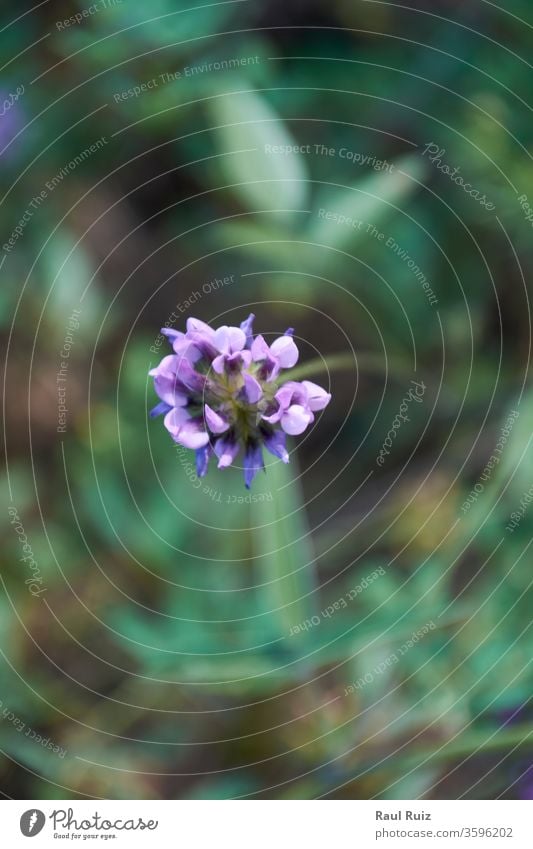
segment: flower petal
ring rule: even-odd
[[[252,352],[252,358],[254,362],[261,361],[267,359],[270,355],[270,349],[262,335],[258,335],[253,341],[251,350]]]
[[[213,339],[215,331],[206,323],[194,318],[189,318],[187,321],[187,330],[189,334],[195,332],[205,334],[208,338]]]
[[[241,323],[240,328],[245,334],[246,338],[246,348],[250,350],[253,342],[253,325],[255,318],[255,316],[252,312],[245,321]]]
[[[163,358],[157,366],[149,371],[149,376],[156,377],[160,375],[171,376],[176,374],[178,359],[175,355],[168,355]]]
[[[217,374],[223,374],[225,370],[226,358],[226,354],[221,354],[215,358],[212,363],[212,367]]]
[[[178,355],[180,359],[185,359],[193,364],[205,356],[208,356],[209,351],[204,350],[204,345],[193,342],[190,338],[185,337],[182,339],[176,339],[173,344],[174,351]]]
[[[195,419],[190,419],[181,426],[175,440],[185,447],[190,448],[195,450],[203,447],[209,444],[210,438],[208,434],[204,429],[204,423],[199,417]]]
[[[270,382],[274,381],[278,376],[281,368],[277,359],[273,358],[269,353],[266,359],[262,361],[257,373],[258,377],[262,380]]]
[[[249,404],[255,404],[260,401],[263,395],[263,390],[261,384],[251,375],[247,373],[244,373],[244,387],[243,387],[245,398]]]
[[[187,359],[192,363],[198,361],[203,355],[203,351],[192,343],[190,338],[190,334],[185,334],[170,328],[162,328],[161,333],[168,338],[176,354]]]
[[[185,338],[185,333],[181,332],[169,327],[161,328],[161,335],[167,337],[170,344],[173,345],[176,341],[180,341]]]
[[[204,410],[206,422],[210,431],[214,434],[220,434],[224,433],[229,429],[230,425],[226,420],[212,409],[209,405],[205,404]]]
[[[218,355],[218,350],[213,341],[213,337],[208,336],[204,333],[194,331],[187,334],[187,336],[183,341],[178,341],[173,345],[176,352],[190,361],[195,362],[202,357],[211,360]]]
[[[237,327],[222,326],[215,332],[214,339],[214,344],[221,353],[226,354],[231,354],[244,350],[246,343],[246,335],[243,330]]]
[[[284,431],[290,435],[299,435],[304,432],[313,419],[312,414],[306,408],[299,405],[293,405],[283,413],[281,420],[281,425]]]
[[[288,381],[281,386],[275,396],[276,401],[279,403],[282,409],[286,409],[293,404],[297,404],[306,407],[308,400],[307,392],[302,383],[292,381]]]
[[[289,454],[286,448],[286,434],[282,431],[277,430],[265,438],[265,446],[269,452],[280,459],[285,463],[289,463]]]
[[[247,350],[243,350],[232,354],[221,354],[214,359],[212,363],[213,369],[219,374],[237,374],[244,368],[248,368],[251,364],[251,353]]]
[[[280,422],[281,418],[285,411],[278,402],[274,401],[274,402],[267,410],[268,415],[263,414],[262,419],[267,422],[271,424],[275,424]],[[271,409],[275,409],[274,413]],[[277,409],[274,408],[277,404]]]
[[[238,442],[231,438],[221,438],[215,443],[214,450],[216,455],[219,459],[218,468],[221,469],[229,467],[235,460],[240,450]]]
[[[150,370],[149,375],[154,378],[154,388],[159,398],[171,407],[185,406],[188,402],[187,394],[187,389],[177,378],[176,371],[179,360],[177,356],[171,355],[164,358],[156,368]]]
[[[173,408],[165,415],[164,424],[166,428],[175,439],[177,437],[184,423],[190,419],[190,415],[182,408]]]
[[[184,358],[179,358],[176,375],[178,380],[188,389],[194,392],[203,393],[205,389],[206,381],[206,377],[196,372],[189,361]]]
[[[257,445],[247,447],[244,460],[244,473],[245,485],[247,489],[250,489],[253,481],[258,472],[262,469],[264,470],[264,464],[261,446]]]
[[[203,478],[207,474],[209,461],[212,455],[212,449],[210,445],[208,445],[196,450],[196,465],[197,473],[199,478]]]
[[[323,388],[312,382],[308,381],[303,381],[303,386],[304,386],[308,396],[308,406],[310,410],[315,411],[323,410],[328,405],[331,400],[331,394],[327,392]]]
[[[172,407],[183,407],[187,406],[189,399],[185,392],[185,388],[174,378],[169,378],[161,377],[154,380],[154,389],[160,398]]]
[[[170,411],[172,408],[172,406],[163,401],[162,401],[152,409],[149,414],[151,418],[155,418]]]
[[[242,350],[226,356],[226,371],[235,373],[239,371],[243,368],[248,368],[251,364],[251,352],[247,350]]]
[[[290,335],[286,335],[275,340],[271,346],[270,350],[272,355],[278,360],[279,364],[283,368],[292,368],[297,362],[299,358],[299,351],[294,341]]]

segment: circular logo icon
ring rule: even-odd
[[[32,809],[25,812],[20,819],[20,828],[23,835],[27,837],[33,837],[39,834],[42,830],[45,824],[46,820],[45,814],[41,811],[36,809]]]

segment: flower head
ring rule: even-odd
[[[282,372],[295,366],[299,356],[291,328],[269,345],[262,336],[253,337],[253,313],[239,327],[223,326],[216,330],[196,319],[188,319],[186,333],[170,329],[162,329],[174,351],[150,371],[160,403],[151,411],[151,416],[164,415],[165,426],[177,443],[196,451],[197,474],[202,477],[206,474],[211,457],[216,457],[219,468],[228,468],[243,449],[245,486],[249,489],[258,471],[264,469],[263,448],[286,463],[290,462],[285,435],[301,435],[315,419],[314,413],[324,409],[331,399],[331,395],[319,386],[309,381],[283,380]]]

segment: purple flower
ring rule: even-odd
[[[276,379],[281,369],[290,368],[296,365],[299,357],[299,351],[292,337],[292,327],[285,335],[275,340],[271,346],[268,345],[262,336],[256,337],[251,346],[251,353],[253,361],[260,364],[259,372],[267,380],[272,381]]]
[[[330,403],[331,395],[314,383],[280,379],[281,372],[296,365],[299,355],[291,328],[269,345],[261,335],[254,338],[253,327],[254,316],[250,315],[239,327],[223,326],[215,330],[197,319],[188,319],[186,333],[170,329],[162,329],[175,353],[165,357],[149,374],[154,378],[154,389],[161,400],[151,412],[152,417],[163,415],[165,426],[177,443],[196,451],[196,464],[199,477],[206,475],[211,457],[215,456],[221,469],[229,467],[244,449],[244,480],[248,489],[259,470],[264,470],[263,447],[286,464],[290,461],[285,435],[301,435],[315,419],[314,413],[323,409]]]
[[[213,360],[212,365],[213,369],[219,374],[230,373],[236,373],[242,370],[243,367],[247,368],[251,365],[252,357],[250,351],[245,350],[246,342],[246,334],[242,329],[234,327],[223,326],[216,331],[213,341],[215,346],[221,353]]]
[[[301,383],[289,381],[278,390],[274,397],[275,412],[265,417],[265,420],[272,424],[280,423],[283,430],[290,435],[298,435],[304,432],[309,424],[314,421],[314,412],[325,408],[331,399],[331,395],[315,384],[305,381]]]
[[[0,157],[3,155],[6,159],[13,158],[17,153],[17,144],[12,146],[13,141],[17,135],[25,126],[25,118],[20,105],[17,101],[21,98],[24,93],[24,86],[20,85],[12,92],[8,92],[4,89],[0,90]]]

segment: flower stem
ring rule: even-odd
[[[316,358],[285,373],[284,378],[298,381],[314,375],[326,372],[341,370],[347,370],[382,373],[388,369],[381,356],[368,353],[355,355],[344,353],[340,353],[323,358]],[[409,370],[407,366],[403,365],[394,371],[400,371],[404,376]]]

